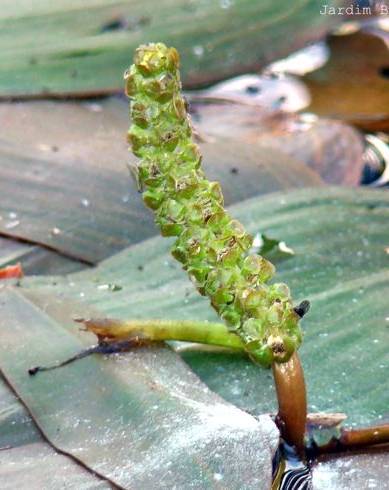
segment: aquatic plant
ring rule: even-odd
[[[201,167],[201,157],[199,149],[193,140],[191,123],[187,111],[186,101],[182,95],[179,71],[179,56],[176,50],[158,43],[140,46],[135,53],[134,63],[125,74],[126,92],[131,99],[131,114],[132,124],[128,136],[133,152],[140,160],[136,168],[136,179],[146,205],[155,212],[155,220],[163,235],[177,237],[172,249],[173,256],[180,262],[201,294],[209,297],[212,305],[228,327],[229,332],[239,336],[247,353],[255,362],[267,367],[274,363],[287,362],[301,344],[302,334],[298,321],[307,305],[294,309],[288,287],[281,283],[269,283],[275,272],[274,265],[258,254],[250,253],[252,238],[245,230],[242,224],[230,216],[224,208],[223,196],[219,183],[208,181]]]

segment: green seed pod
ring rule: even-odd
[[[213,306],[232,331],[241,337],[251,358],[263,366],[268,366],[273,362],[286,362],[300,345],[302,336],[298,323],[299,317],[293,308],[288,287],[283,284],[266,284],[275,274],[275,267],[261,256],[248,254],[253,240],[241,224],[225,211],[223,197],[219,182],[208,182],[201,168],[201,156],[198,148],[193,141],[190,120],[187,114],[185,101],[180,92],[179,57],[176,50],[159,43],[140,46],[136,51],[134,63],[125,74],[126,92],[131,99],[131,112],[132,124],[128,136],[133,152],[139,159],[137,178],[146,205],[155,211],[156,220],[163,236],[177,236],[172,249],[173,256],[180,261],[201,294],[208,296]]]

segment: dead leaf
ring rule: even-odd
[[[18,264],[13,265],[9,265],[0,269],[0,280],[3,279],[15,279],[23,277],[23,271],[20,262],[16,263]]]
[[[311,105],[306,109],[322,116],[340,119],[354,124],[366,130],[389,130],[389,80],[387,71],[389,66],[389,49],[382,39],[369,33],[359,31],[348,35],[334,35],[329,38],[328,42],[331,54],[328,63],[318,70],[306,75],[303,79],[310,91],[312,99]]]
[[[283,113],[278,109],[236,103],[232,104],[212,103],[214,104],[194,104],[193,109],[193,119],[196,126],[205,138],[210,137],[217,141],[221,138],[235,140],[242,148],[254,143],[263,149],[265,154],[270,150],[276,150],[304,164],[320,175],[324,181],[331,184],[356,186],[361,182],[364,164],[363,156],[364,144],[362,135],[356,130],[350,126],[341,122],[321,119],[313,115],[305,114],[300,115]]]

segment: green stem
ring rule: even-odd
[[[85,326],[87,330],[95,334],[102,341],[119,341],[132,340],[136,342],[176,340],[190,342],[194,342],[231,348],[244,351],[245,347],[242,341],[236,334],[229,332],[225,324],[199,321],[143,320],[87,319],[89,320],[80,320]],[[306,391],[303,370],[296,351],[286,363],[273,363],[273,371],[279,408],[278,417],[279,425],[282,435],[287,442],[292,445],[302,454],[304,450],[304,440],[307,414]]]
[[[235,334],[228,331],[225,324],[200,321],[148,320],[132,320],[124,321],[112,319],[89,319],[87,320],[78,320],[83,322],[87,329],[97,335],[100,339],[105,340],[113,339],[117,340],[138,339],[144,341],[162,341],[171,340],[201,343],[235,349],[244,350],[244,345],[240,338]]]

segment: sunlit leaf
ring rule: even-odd
[[[290,287],[296,303],[304,299],[311,300],[311,310],[303,321],[306,334],[301,353],[302,361],[307,375],[309,411],[341,411],[348,415],[347,423],[364,424],[379,420],[388,415],[389,397],[387,370],[389,360],[386,348],[389,336],[387,303],[389,278],[387,248],[388,244],[387,222],[389,215],[389,197],[385,191],[334,189],[324,188],[280,193],[246,201],[231,208],[231,214],[247,225],[251,232],[261,231],[269,236],[282,238],[296,253],[293,257],[278,264],[277,281],[285,281]],[[96,306],[103,315],[119,318],[217,319],[206,300],[198,295],[179,266],[168,254],[170,240],[157,237],[132,247],[103,263],[94,270],[56,279],[55,287],[42,279],[24,279],[23,284],[29,288],[45,290],[58,295],[76,298]],[[257,368],[243,357],[224,353],[206,354],[185,351],[184,358],[211,388],[236,405],[255,413],[274,412],[276,408],[271,373]],[[116,292],[98,290],[98,285],[120,281],[123,290]]]
[[[0,367],[3,375],[26,406],[39,428],[54,447],[80,461],[94,472],[122,488],[154,488],[157,481],[159,488],[188,488],[195,483],[200,488],[217,488],[221,479],[227,488],[269,488],[271,476],[271,459],[278,442],[278,431],[269,417],[265,415],[258,420],[227,403],[207,388],[172,350],[158,345],[111,357],[94,356],[57,370],[30,377],[26,370],[37,363],[50,364],[78,351],[85,342],[70,319],[76,310],[72,304],[67,305],[47,296],[40,296],[43,308],[31,302],[14,289],[4,289],[0,295],[2,310],[0,321]],[[50,315],[44,311],[54,304],[54,308]]]
[[[370,488],[385,489],[389,488],[387,479],[389,464],[389,456],[387,450],[383,449],[382,450],[376,449],[365,453],[355,454],[341,454],[335,457],[330,458],[326,457],[320,458],[319,462],[313,466],[313,483],[315,490],[342,490]]]
[[[47,490],[67,488],[73,488],[79,490],[105,490],[112,489],[112,485],[107,482],[102,480],[95,476],[71,459],[54,451],[46,442],[41,441],[6,450],[1,451],[0,482],[2,490],[11,490],[24,488],[28,485],[29,490]]]

